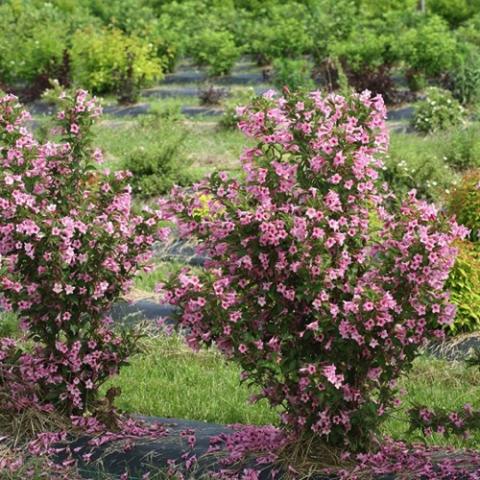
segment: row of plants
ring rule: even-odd
[[[133,101],[141,88],[162,77],[163,73],[172,71],[180,58],[191,57],[197,64],[205,67],[210,76],[227,74],[241,55],[252,54],[260,65],[273,65],[276,83],[309,87],[315,78],[320,78],[331,88],[338,88],[344,78],[357,90],[369,89],[381,93],[389,100],[395,100],[395,77],[401,74],[406,77],[410,90],[416,91],[432,81],[445,86],[464,104],[474,103],[479,96],[480,40],[477,32],[480,20],[477,2],[428,0],[426,12],[420,12],[416,1],[406,0],[376,3],[369,0],[310,0],[281,2],[277,0],[263,2],[232,0],[225,2],[214,0],[163,1],[149,0],[121,0],[116,2],[55,0],[49,3],[38,0],[6,0],[0,7],[0,83],[33,96],[38,95],[49,78],[57,78],[64,84],[71,82],[95,92],[114,92],[123,101]]]

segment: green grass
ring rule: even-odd
[[[177,336],[151,340],[148,345],[149,350],[148,354],[140,354],[133,358],[130,366],[123,369],[119,376],[111,381],[107,386],[120,386],[122,393],[117,400],[116,405],[127,412],[166,417],[182,418],[220,423],[269,424],[276,421],[277,415],[265,401],[252,405],[247,401],[252,393],[245,385],[239,385],[239,369],[235,364],[226,362],[221,355],[213,350],[205,350],[195,353],[186,348]]]
[[[185,135],[179,160],[191,176],[196,179],[215,170],[228,170],[236,172],[240,169],[239,158],[242,150],[250,143],[240,131],[220,130],[215,122],[202,122],[183,120],[173,122],[160,117],[151,121],[147,127],[142,123],[145,119],[124,120],[108,119],[95,126],[96,139],[94,143],[104,150],[106,162],[104,166],[114,169],[121,169],[124,159],[134,150],[154,142],[168,141],[165,137],[172,128],[177,132],[183,131]]]
[[[393,412],[391,417],[384,426],[384,432],[398,439],[416,440],[421,439],[430,444],[451,445],[456,447],[469,446],[478,448],[480,444],[480,431],[473,434],[471,439],[467,441],[453,438],[446,439],[438,435],[426,438],[422,436],[414,435],[406,436],[404,432],[408,429],[406,412],[412,403],[426,405],[431,408],[440,407],[452,410],[462,408],[464,404],[469,403],[476,409],[480,408],[480,372],[478,368],[468,368],[464,362],[452,362],[425,357],[420,357],[415,361],[413,370],[399,382],[406,391],[403,404],[398,411]]]
[[[0,338],[10,336],[8,337],[13,337],[18,336],[19,332],[19,325],[17,317],[14,313],[4,312],[0,312]]]
[[[240,368],[235,364],[225,361],[221,355],[213,349],[205,350],[195,353],[186,348],[178,337],[150,339],[148,354],[136,355],[129,366],[124,368],[118,377],[110,381],[109,385],[119,385],[123,392],[117,400],[117,406],[128,412],[164,417],[184,418],[219,423],[278,424],[278,414],[263,401],[257,404],[247,403],[252,391],[239,383]],[[471,403],[476,408],[480,408],[480,372],[475,369],[469,369],[462,363],[437,360],[427,357],[421,357],[416,360],[412,372],[399,383],[407,391],[403,404],[384,424],[383,433],[397,439],[420,440],[422,436],[406,435],[408,428],[406,412],[412,402],[452,409],[460,408],[466,403]],[[428,444],[480,447],[480,431],[467,441],[454,439],[445,440],[438,436],[426,439]]]
[[[209,173],[215,170],[226,170],[236,174],[241,168],[239,157],[246,146],[251,146],[251,142],[239,130],[222,130],[217,127],[216,123],[210,123],[201,127],[201,124],[191,126],[189,134],[186,140],[186,148],[189,153],[189,157],[192,162],[192,167],[196,168],[204,173]]]

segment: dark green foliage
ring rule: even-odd
[[[283,87],[287,87],[291,90],[306,89],[313,89],[315,85],[312,79],[313,62],[303,59],[297,59],[279,58],[274,60],[273,64],[274,72],[273,80],[277,88],[282,89]]]
[[[480,99],[480,48],[474,44],[464,43],[459,51],[453,66],[452,70],[449,75],[449,88],[452,92],[455,98],[459,100],[464,105],[476,105]]]
[[[260,63],[266,64],[277,58],[296,58],[311,51],[313,46],[313,36],[309,30],[309,12],[303,3],[292,1],[278,4],[264,10],[262,15],[251,19],[247,27],[247,36],[251,53],[257,56]]]
[[[442,17],[448,22],[451,27],[457,27],[461,24],[469,19],[473,15],[480,11],[480,0],[428,0],[427,3],[429,11]]]
[[[449,131],[444,137],[444,141],[439,143],[440,151],[445,161],[449,166],[458,171],[466,170],[480,167],[480,125],[475,123]]]
[[[405,64],[407,74],[407,78],[412,79],[422,76],[428,79],[433,78],[439,78],[443,73],[451,70],[454,64],[458,47],[457,41],[455,36],[450,30],[447,23],[441,18],[437,16],[421,16],[416,19],[416,23],[409,28],[403,28],[400,36],[395,39],[396,44],[395,48],[399,56]]]
[[[187,133],[184,129],[180,128],[177,123],[160,120],[155,116],[143,120],[143,133],[148,140],[141,146],[137,147],[126,155],[124,167],[132,173],[131,184],[134,192],[145,197],[160,195],[169,191],[174,184],[185,185],[191,183],[191,179],[185,168],[189,165],[183,148]],[[158,121],[162,122],[159,127]]]
[[[235,44],[235,40],[232,33],[225,31],[212,31],[204,29],[194,36],[192,43],[191,52],[196,63],[207,68],[208,75],[212,77],[224,75],[229,73],[233,67],[240,54],[240,50]]]

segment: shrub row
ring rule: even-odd
[[[121,0],[114,2],[57,0],[47,3],[36,0],[5,0],[0,7],[0,82],[10,87],[24,88],[33,96],[53,77],[101,92],[116,92],[123,100],[132,100],[139,88],[173,69],[179,58],[189,56],[198,64],[206,67],[210,76],[227,74],[241,54],[252,54],[261,65],[275,63],[278,82],[309,87],[311,77],[319,75],[335,88],[343,71],[356,90],[370,89],[392,100],[395,96],[393,77],[399,70],[404,73],[412,90],[420,89],[430,80],[449,87],[459,100],[466,103],[476,100],[479,94],[480,38],[477,32],[480,16],[470,2],[452,10],[443,0],[432,0],[426,13],[417,11],[417,2],[406,0],[376,4],[368,0],[326,0],[290,1],[270,0],[265,2],[243,1],[196,0],[159,2],[155,0]],[[306,54],[314,63],[298,64]],[[295,74],[300,65],[301,77]]]

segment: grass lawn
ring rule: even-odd
[[[132,358],[131,365],[124,368],[119,376],[109,382],[108,386],[120,386],[122,393],[117,400],[117,406],[130,413],[167,417],[184,418],[218,423],[275,424],[278,419],[277,413],[264,401],[253,405],[248,403],[248,398],[253,392],[239,382],[240,369],[233,363],[226,362],[220,354],[213,349],[205,350],[195,353],[186,348],[177,336],[156,338],[148,341],[148,353]],[[415,402],[454,409],[470,403],[477,409],[480,405],[480,371],[467,368],[463,363],[438,360],[427,357],[420,357],[416,361],[412,372],[399,383],[407,392],[402,406],[394,412],[384,426],[384,433],[398,439],[417,440],[424,437],[404,435],[408,427],[405,413],[411,402]],[[438,436],[426,439],[429,444],[480,447],[480,432],[473,437],[467,441],[451,439],[447,441]]]
[[[244,148],[248,145],[248,141],[242,133],[237,130],[226,130],[219,128],[216,122],[208,121],[196,121],[184,119],[173,121],[153,117],[152,121],[145,124],[145,118],[134,120],[107,119],[98,124],[95,128],[96,138],[95,143],[105,151],[105,166],[114,169],[122,169],[122,159],[126,158],[131,152],[146,145],[158,145],[158,149],[167,148],[172,143],[173,132],[175,137],[183,137],[179,154],[177,160],[180,168],[185,168],[196,179],[214,170],[221,170],[240,171],[239,157]]]
[[[147,354],[140,354],[132,358],[131,365],[122,370],[119,377],[112,379],[105,388],[113,385],[120,386],[122,393],[117,399],[116,405],[127,412],[157,416],[182,418],[221,423],[267,424],[274,423],[277,418],[276,412],[264,401],[252,406],[247,400],[253,392],[244,385],[239,385],[239,368],[235,365],[225,361],[221,355],[213,350],[205,350],[195,353],[183,345],[182,340],[176,336],[148,340],[147,346],[149,350]]]

